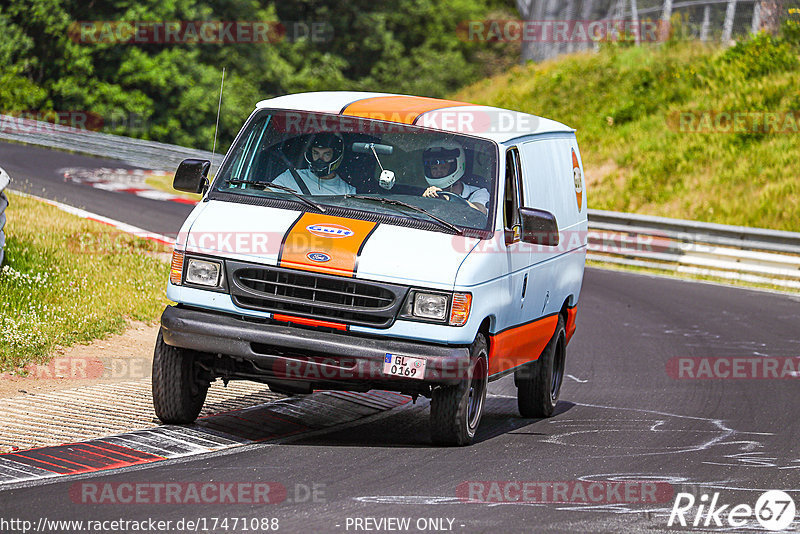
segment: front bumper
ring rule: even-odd
[[[441,345],[388,338],[378,338],[362,336],[352,333],[337,333],[264,322],[255,322],[222,313],[168,306],[162,314],[161,323],[164,341],[169,345],[212,354],[220,354],[252,362],[265,379],[287,380],[323,384],[362,383],[394,385],[385,389],[403,389],[402,384],[454,385],[469,375],[469,347]],[[382,368],[386,354],[407,356],[426,360],[424,379],[410,380],[384,374]]]

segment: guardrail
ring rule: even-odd
[[[211,152],[151,141],[120,136],[17,117],[0,114],[0,139],[19,142],[120,160],[131,165],[147,169],[173,172],[183,159],[192,158],[210,160],[216,168],[222,160],[222,155],[217,154],[212,158]]]
[[[727,279],[789,288],[800,289],[800,233],[734,226],[589,209],[588,259],[609,263]]]
[[[728,279],[800,289],[800,233],[706,223],[600,210],[589,210],[589,259],[608,263]],[[122,160],[132,165],[148,169],[171,171],[185,158],[212,159],[212,153],[168,144],[141,140],[14,117],[0,115],[0,125],[14,124],[14,128],[0,127],[0,139],[4,139]],[[212,160],[218,166],[224,155],[218,154]],[[0,185],[4,175],[7,184],[7,173],[0,175]]]
[[[5,210],[9,203],[4,191],[10,182],[10,178],[4,169],[0,168],[0,265],[2,265],[4,258],[4,254],[5,238],[4,229],[6,221],[6,215]]]

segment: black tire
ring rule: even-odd
[[[201,378],[199,370],[194,364],[197,353],[192,351],[167,345],[164,341],[161,331],[159,331],[154,352],[152,375],[152,392],[154,408],[157,416],[164,424],[187,424],[195,421],[201,410],[207,394],[209,382]]]
[[[560,389],[563,382],[566,351],[566,335],[563,317],[559,316],[556,331],[538,359],[519,371],[515,372],[515,380],[518,390],[517,397],[520,414],[527,418],[540,418],[552,416],[559,397]]]
[[[431,402],[430,427],[432,441],[437,444],[462,446],[471,444],[480,422],[488,386],[488,364],[487,345],[484,335],[479,333],[470,349],[470,361],[469,376],[462,379],[455,386],[439,386],[433,390]]]

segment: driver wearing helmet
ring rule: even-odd
[[[338,133],[323,132],[315,134],[304,155],[309,168],[297,169],[297,179],[288,169],[273,180],[275,184],[291,188],[299,193],[315,195],[337,195],[356,194],[356,189],[341,178],[335,172],[342,162],[344,151],[344,141]],[[298,178],[302,180],[302,184],[298,183]]]
[[[466,157],[464,147],[459,142],[443,140],[431,143],[423,152],[423,161],[425,178],[429,186],[424,192],[422,196],[431,198],[439,196],[438,192],[449,192],[463,198],[470,206],[484,214],[488,212],[487,208],[490,198],[488,190],[470,185],[460,180],[465,176],[466,166]]]

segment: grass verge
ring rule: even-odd
[[[156,319],[167,303],[164,289],[170,267],[155,255],[168,250],[162,245],[123,233],[108,226],[71,215],[39,201],[9,193],[10,204],[7,211],[5,263],[0,270],[0,372],[16,370],[30,363],[46,362],[55,346],[67,346],[100,338],[123,330],[127,318],[148,322]]]
[[[800,91],[800,21],[787,22],[780,36],[774,37],[763,33],[728,48],[709,47],[696,41],[672,41],[657,45],[634,46],[608,45],[596,53],[580,53],[537,64],[518,66],[502,75],[479,82],[451,96],[455,99],[507,108],[555,119],[577,129],[585,167],[589,207],[594,208],[798,232],[800,217]],[[704,118],[717,117],[721,113],[740,114],[762,120],[762,124],[723,122],[706,129]],[[769,128],[764,128],[763,117],[783,117]],[[683,124],[678,117],[697,117]]]

